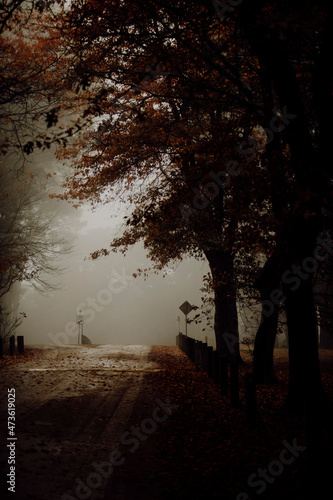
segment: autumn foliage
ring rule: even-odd
[[[324,396],[319,367],[316,305],[313,292],[314,274],[306,274],[295,291],[283,277],[289,269],[298,269],[313,254],[319,234],[326,239],[331,227],[331,191],[330,138],[332,134],[332,68],[328,63],[331,37],[332,12],[325,2],[245,1],[221,12],[221,3],[208,1],[115,1],[75,0],[68,5],[60,3],[27,13],[20,10],[10,20],[16,29],[1,42],[9,64],[5,78],[9,79],[9,70],[15,77],[12,84],[15,107],[24,101],[34,104],[22,129],[27,140],[23,146],[23,154],[37,147],[48,147],[53,141],[59,145],[57,156],[72,166],[61,197],[77,204],[89,201],[92,205],[116,200],[127,208],[122,235],[111,242],[110,248],[97,249],[92,258],[118,250],[124,251],[141,240],[156,268],[161,269],[171,261],[191,256],[208,261],[211,271],[215,310],[216,346],[229,357],[239,359],[239,348],[231,353],[224,339],[226,332],[237,337],[239,333],[237,303],[240,298],[255,299],[263,308],[256,338],[254,364],[257,381],[266,383],[274,380],[273,354],[280,309],[284,307],[287,319],[290,354],[290,372],[289,401],[301,408],[308,397]],[[42,117],[50,130],[39,135],[33,123],[40,123]],[[278,293],[272,312],[267,316],[265,306]],[[29,26],[31,41],[24,40]],[[8,111],[6,119],[16,124]],[[11,141],[5,138],[4,150]]]

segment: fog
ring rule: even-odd
[[[22,283],[18,310],[26,314],[24,321],[17,331],[17,335],[24,335],[26,344],[70,344],[78,342],[78,326],[75,321],[78,314],[84,315],[83,333],[93,344],[111,344],[174,345],[177,331],[185,331],[185,317],[178,307],[186,300],[193,305],[200,305],[202,278],[208,271],[208,266],[205,262],[189,258],[167,269],[164,277],[162,272],[156,275],[152,273],[148,278],[132,276],[138,268],[145,269],[150,267],[152,263],[147,259],[142,245],[138,244],[128,251],[125,256],[120,253],[115,253],[97,260],[91,260],[88,254],[103,247],[107,247],[114,236],[119,234],[123,212],[116,202],[92,211],[88,205],[75,209],[66,201],[49,200],[50,206],[56,216],[55,221],[59,235],[67,237],[73,247],[71,252],[64,256],[60,264],[67,269],[58,275],[59,289],[51,291],[43,295],[29,287],[29,283]],[[51,173],[52,177],[47,187],[50,192],[57,191],[65,175],[66,168],[56,161],[51,152],[38,152],[30,158],[26,168],[41,176]],[[202,332],[203,325],[188,324],[188,334],[198,339],[203,339],[206,335],[213,344],[214,336],[212,329]],[[190,319],[195,314],[192,310],[188,317]]]

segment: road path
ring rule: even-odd
[[[98,500],[106,498],[121,499],[121,489],[116,484],[112,493],[112,476],[126,461],[125,447],[131,455],[168,415],[162,399],[157,400],[145,383],[145,374],[162,369],[157,364],[149,361],[150,346],[116,346],[92,345],[88,346],[49,347],[35,346],[41,354],[34,360],[1,368],[1,411],[0,415],[1,445],[0,454],[1,476],[1,493],[9,492],[3,472],[9,473],[8,459],[10,451],[8,447],[7,411],[8,389],[15,389],[15,495],[6,496],[17,500],[89,499]],[[145,432],[132,426],[141,422]]]

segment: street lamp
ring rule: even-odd
[[[80,309],[78,316],[77,314],[76,322],[78,325],[78,345],[82,344],[83,336],[83,322],[84,318],[82,314],[79,314],[83,312]]]

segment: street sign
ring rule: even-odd
[[[193,308],[189,302],[187,301],[185,301],[179,308],[186,316],[191,312]]]
[[[183,313],[185,316],[185,334],[187,337],[187,315],[194,309],[188,301],[185,301],[179,308]]]

